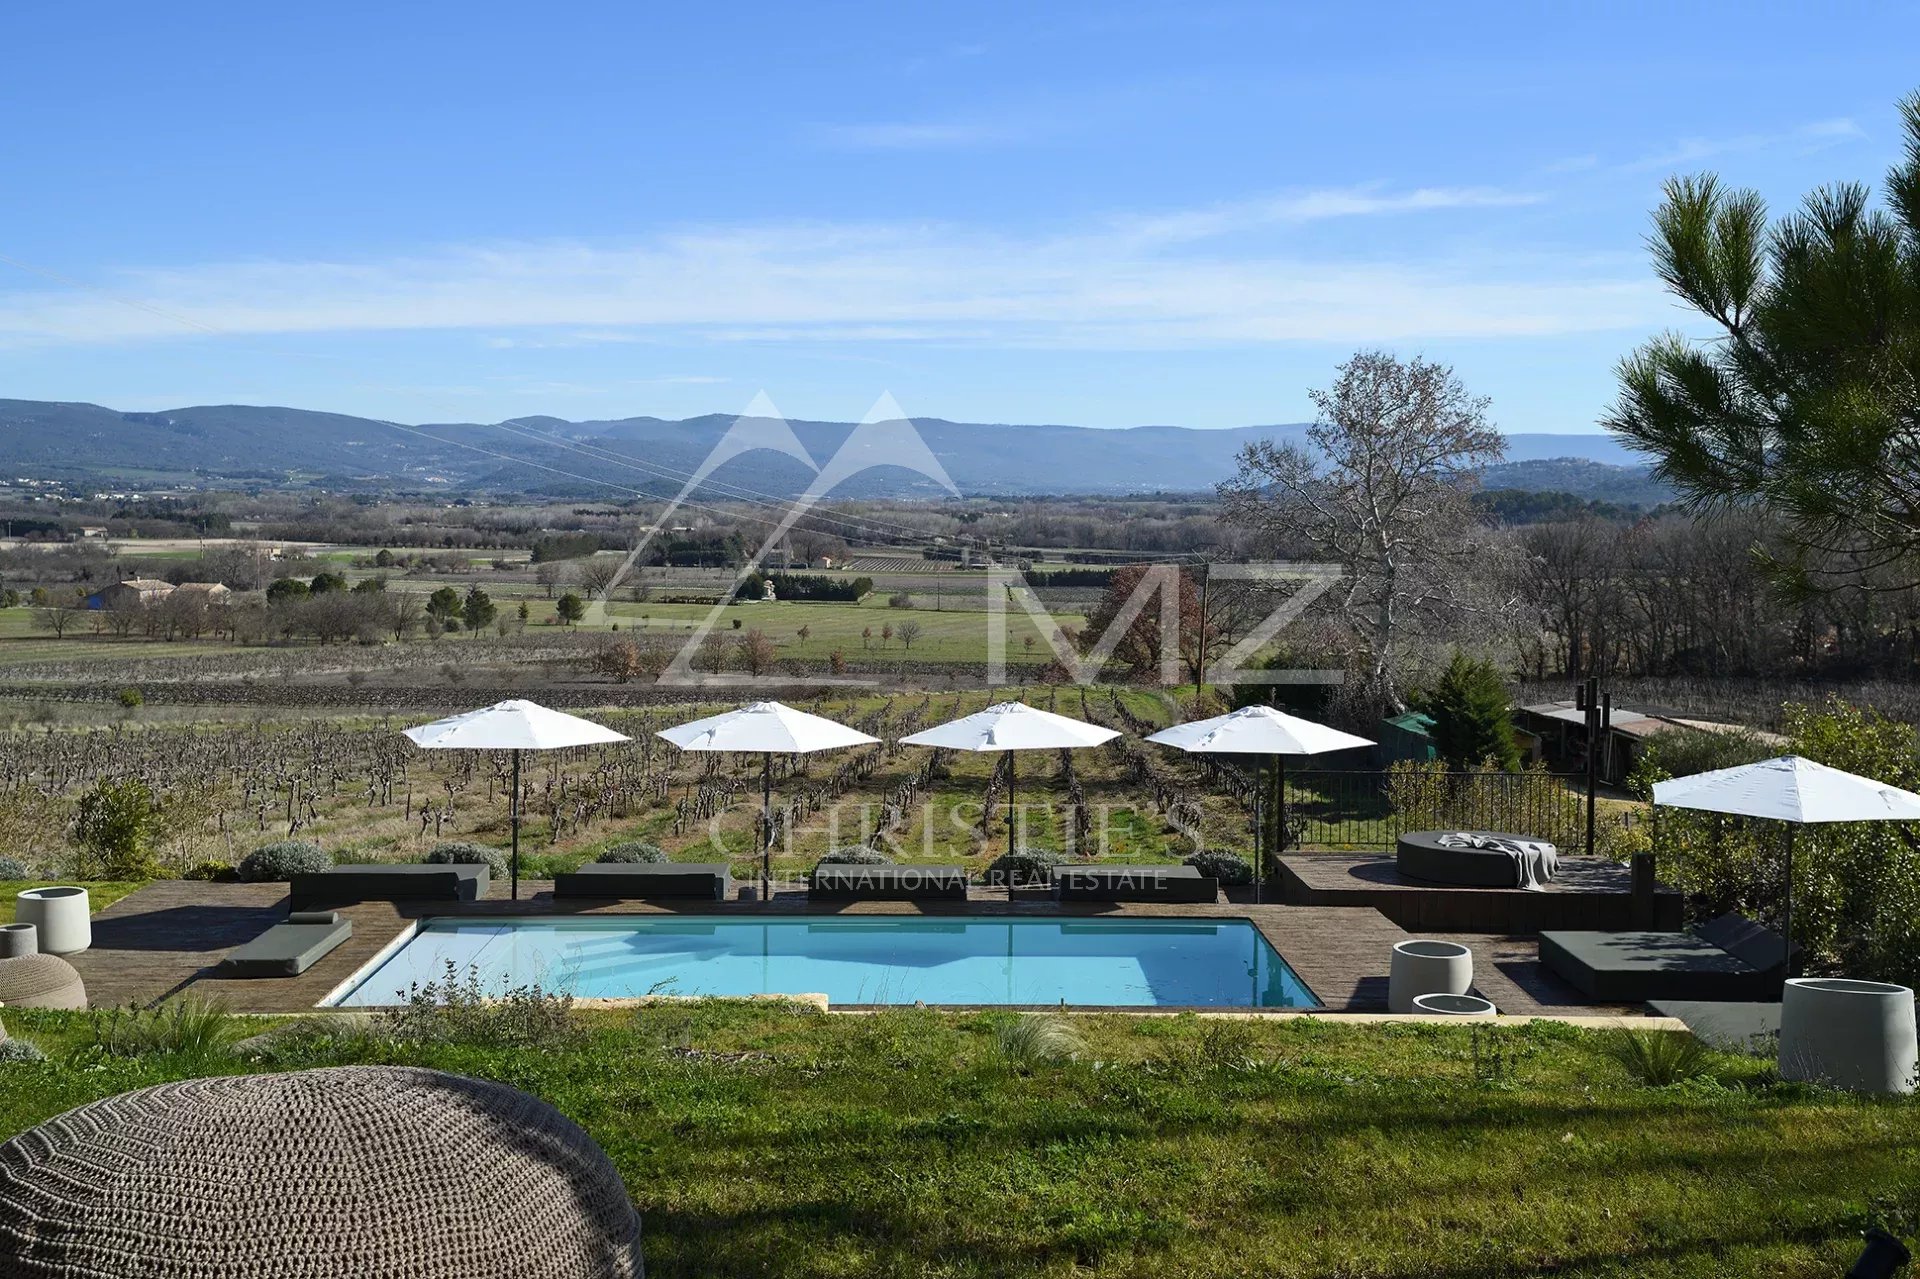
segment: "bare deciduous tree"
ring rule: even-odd
[[[620,574],[624,558],[617,555],[602,555],[587,558],[578,562],[577,579],[590,598],[597,594],[603,598]]]
[[[1410,629],[1459,611],[1468,601],[1466,589],[1479,527],[1469,503],[1481,469],[1503,456],[1503,439],[1486,418],[1487,399],[1471,395],[1449,367],[1416,357],[1405,362],[1383,351],[1362,351],[1340,366],[1332,388],[1311,393],[1318,414],[1305,446],[1256,441],[1242,448],[1235,477],[1219,486],[1227,522],[1258,531],[1276,552],[1339,563],[1347,576],[1336,593],[1344,621],[1365,655],[1369,675],[1390,705],[1403,710],[1396,662]]]

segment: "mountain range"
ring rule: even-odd
[[[285,407],[200,406],[153,412],[124,412],[88,403],[0,400],[0,476],[151,488],[179,482],[215,486],[310,487],[337,491],[525,495],[583,498],[674,493],[739,419],[717,414],[678,420],[642,417],[587,422],[532,416],[498,423],[403,424]],[[1286,424],[1207,430],[1167,426],[1103,429],[1070,426],[967,423],[916,417],[912,426],[960,491],[969,495],[1122,494],[1205,491],[1232,473],[1238,449],[1253,439],[1302,440],[1306,425]],[[1522,433],[1507,436],[1506,462],[1488,472],[1488,486],[1564,491],[1645,505],[1662,499],[1630,452],[1608,435]],[[716,470],[709,497],[736,491],[783,498],[800,493],[856,429],[848,422],[788,421],[785,426],[814,465],[773,450],[743,453]],[[937,496],[942,486],[913,470],[882,466],[862,471],[834,490],[840,496]]]

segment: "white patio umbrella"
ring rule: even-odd
[[[1266,705],[1251,705],[1223,715],[1173,726],[1148,736],[1146,740],[1192,753],[1270,756],[1275,762],[1279,836],[1275,856],[1284,851],[1286,828],[1285,761],[1289,755],[1307,756],[1374,744],[1367,739],[1285,713]],[[1260,891],[1263,866],[1256,868],[1255,885],[1256,902]]]
[[[901,744],[980,753],[1082,748],[1101,745],[1119,736],[1119,732],[1052,713],[1015,701],[1007,701],[900,739]],[[1013,853],[1016,834],[1015,784],[1017,769],[1014,756],[1009,758],[1008,791],[1008,852]]]
[[[761,754],[763,761],[762,887],[770,896],[771,806],[771,759],[774,754],[795,754],[877,743],[879,739],[827,719],[774,702],[761,702],[656,732],[657,736],[684,750]]]
[[[550,709],[524,699],[514,699],[403,731],[405,736],[424,749],[510,750],[512,763],[511,818],[511,867],[512,897],[517,901],[521,792],[521,753],[528,750],[538,751],[628,741],[628,737],[596,723]]]
[[[1920,795],[1797,756],[1786,756],[1659,782],[1653,788],[1653,805],[1771,819],[1786,823],[1786,882],[1783,933],[1787,946],[1788,975],[1792,976],[1792,910],[1794,831],[1800,825],[1848,822],[1920,820]]]

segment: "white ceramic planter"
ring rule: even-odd
[[[38,953],[37,926],[32,923],[14,923],[0,926],[0,959],[21,957]]]
[[[1819,1082],[1859,1092],[1901,1094],[1914,1091],[1916,1071],[1920,1069],[1920,1044],[1916,1040],[1914,990],[1900,985],[1841,978],[1795,978],[1787,981],[1783,990],[1778,1062],[1781,1078]]]
[[[91,944],[90,905],[87,890],[79,887],[60,886],[22,890],[16,897],[16,922],[36,924],[38,948],[41,953],[64,955],[87,950]]]
[[[1413,1001],[1421,995],[1434,994],[1464,995],[1471,989],[1473,978],[1472,953],[1468,947],[1452,942],[1412,939],[1395,944],[1392,950],[1388,1000],[1390,1013],[1413,1012]]]
[[[1411,1012],[1422,1014],[1477,1018],[1493,1018],[1498,1011],[1490,1001],[1478,996],[1463,994],[1436,993],[1419,995],[1412,1002]]]

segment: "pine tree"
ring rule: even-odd
[[[1488,762],[1508,771],[1517,771],[1521,762],[1513,731],[1510,702],[1503,682],[1491,664],[1471,659],[1457,650],[1433,691],[1428,709],[1435,722],[1433,735],[1440,754],[1450,767],[1461,770]]]

